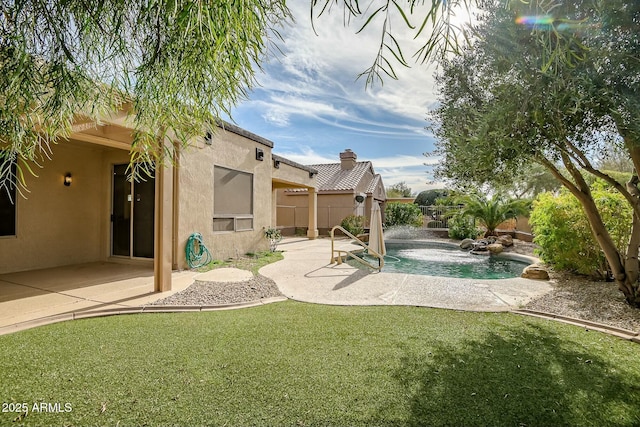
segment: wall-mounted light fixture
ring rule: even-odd
[[[64,186],[70,186],[72,182],[72,177],[71,173],[67,173],[64,177]]]
[[[211,132],[207,132],[204,138],[205,144],[210,145],[212,145],[212,142],[213,136]]]
[[[314,172],[309,171],[309,178],[313,178],[316,173]]]
[[[280,160],[275,160],[274,158],[274,168],[279,169],[280,165]]]
[[[264,152],[262,149],[258,148],[256,148],[256,160],[261,161],[265,160],[264,159]]]

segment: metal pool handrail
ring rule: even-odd
[[[330,232],[331,240],[331,257],[330,264],[336,262],[341,265],[342,261],[342,255],[348,255],[364,265],[376,270],[381,271],[384,265],[384,256],[372,249],[358,238],[342,227],[338,225],[332,228]],[[377,258],[380,264],[377,266],[356,255],[352,252],[346,250],[334,249],[334,233],[337,228],[339,230],[352,239],[358,244],[367,250],[369,254]],[[335,255],[337,251],[337,257]]]

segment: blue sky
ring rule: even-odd
[[[400,80],[385,79],[384,84],[365,89],[364,79],[356,80],[357,75],[369,67],[376,54],[379,42],[379,27],[371,27],[358,35],[354,34],[359,25],[353,22],[346,29],[343,23],[342,10],[337,9],[316,21],[316,35],[310,23],[308,1],[298,1],[288,4],[297,22],[283,29],[284,43],[279,44],[284,54],[274,54],[263,66],[264,72],[257,75],[258,85],[250,94],[248,99],[237,106],[232,113],[234,122],[243,128],[273,141],[275,145],[273,152],[303,164],[331,163],[340,161],[337,155],[347,147],[357,153],[359,161],[372,160],[376,172],[382,175],[385,187],[403,181],[416,192],[431,188],[429,169],[424,163],[438,161],[421,154],[433,149],[434,138],[427,129],[426,112],[435,105],[433,78],[434,68],[410,62],[412,68],[396,67]],[[399,20],[394,28],[401,31],[405,28]],[[414,52],[404,52],[408,56]]]

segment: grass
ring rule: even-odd
[[[472,313],[410,307],[343,307],[312,305],[289,301],[245,310],[191,313],[131,315],[83,320],[50,325],[0,337],[0,395],[4,403],[50,403],[69,404],[72,410],[65,413],[0,413],[0,425],[353,425],[640,426],[640,372],[638,345],[583,328],[505,313]]]
[[[252,253],[248,253],[239,258],[231,258],[225,261],[219,260],[214,260],[205,266],[199,269],[199,271],[208,271],[212,269],[226,267],[232,267],[251,271],[255,275],[257,274],[259,269],[266,265],[283,259],[282,251],[277,251],[273,252],[269,251],[261,251],[263,252]]]

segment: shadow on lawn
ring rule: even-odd
[[[410,425],[422,426],[427,425],[558,426],[564,425],[623,426],[640,425],[640,376],[623,374],[612,364],[592,350],[576,351],[581,346],[575,342],[564,342],[550,330],[532,325],[523,330],[507,329],[487,334],[482,340],[470,340],[455,348],[443,344],[434,346],[424,353],[404,355],[395,377],[407,394],[410,413],[406,421]]]

